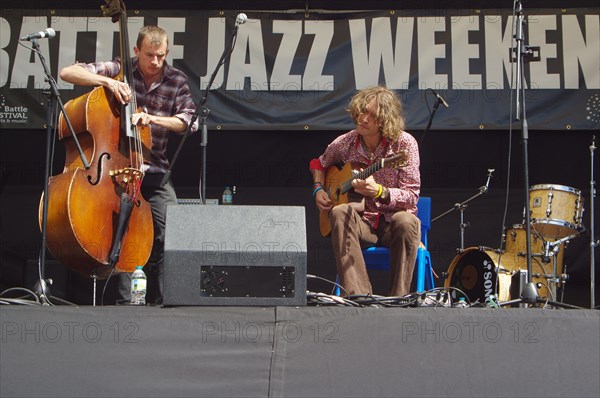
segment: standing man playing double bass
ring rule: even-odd
[[[135,56],[132,60],[133,74],[133,85],[138,106],[143,112],[133,114],[132,119],[133,124],[150,126],[152,135],[152,147],[150,159],[146,159],[146,168],[141,191],[143,196],[151,205],[154,227],[154,243],[149,263],[156,266],[155,272],[145,273],[157,276],[159,291],[157,297],[157,303],[162,299],[162,279],[164,268],[164,245],[166,214],[167,205],[178,203],[174,187],[170,180],[162,187],[161,182],[169,165],[166,152],[169,133],[185,133],[196,109],[188,84],[186,75],[166,62],[166,57],[169,51],[167,33],[159,26],[145,26],[140,30],[134,50]],[[66,67],[60,71],[60,79],[77,85],[94,86],[103,86],[112,92],[116,99],[123,104],[130,102],[133,94],[129,85],[123,82],[113,79],[120,71],[120,62],[117,60],[87,64],[79,63]],[[118,291],[124,301],[130,302],[130,274],[120,273]]]

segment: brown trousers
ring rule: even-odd
[[[382,216],[378,230],[371,228],[352,207],[346,204],[341,204],[333,208],[329,215],[329,220],[331,227],[332,244],[337,265],[337,271],[340,283],[349,295],[364,294],[372,294],[372,289],[361,248],[376,245],[390,247],[390,296],[402,296],[409,293],[418,249],[420,242],[420,220],[413,214],[403,211],[395,213],[390,223],[386,222]]]

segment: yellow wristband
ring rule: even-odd
[[[380,183],[379,186],[378,192],[374,198],[377,199],[382,195],[383,191],[383,187]]]

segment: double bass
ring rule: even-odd
[[[150,128],[131,125],[131,115],[137,110],[135,91],[132,86],[133,99],[126,105],[120,104],[114,97],[111,91],[103,87],[96,87],[92,91],[66,103],[65,111],[76,136],[75,140],[63,114],[59,116],[58,135],[66,147],[65,166],[61,174],[50,177],[47,190],[48,202],[46,244],[51,254],[62,264],[87,277],[107,278],[112,272],[132,272],[136,266],[147,264],[153,245],[153,224],[150,206],[140,193],[144,172],[144,155],[149,153],[152,143]],[[116,79],[132,85],[133,79],[128,40],[126,10],[122,0],[105,0],[106,5],[101,6],[104,15],[119,23],[121,69]],[[86,169],[77,146],[78,142],[85,157],[90,160],[90,167]],[[42,223],[43,201],[42,197],[39,214]]]

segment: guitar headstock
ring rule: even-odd
[[[382,163],[382,167],[386,168],[388,167],[392,168],[396,168],[407,167],[409,158],[407,150],[401,150],[400,152],[392,156],[385,158],[381,159]]]

